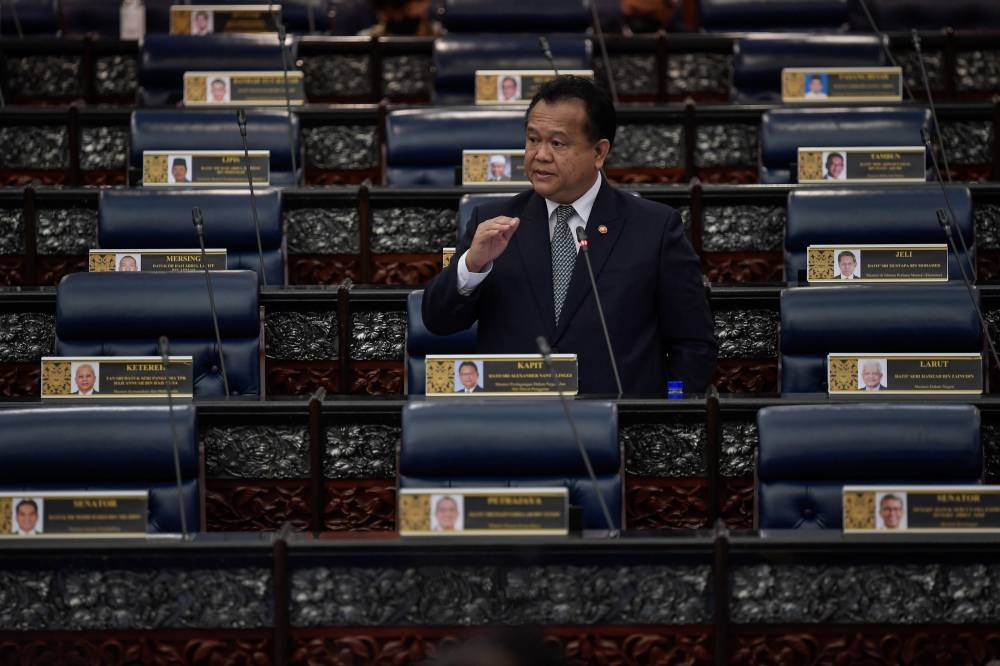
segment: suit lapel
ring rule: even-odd
[[[523,263],[523,273],[527,276],[531,286],[531,290],[541,320],[545,327],[545,335],[548,340],[553,340],[555,325],[551,248],[548,224],[548,211],[544,199],[534,193],[529,199],[521,214],[521,224],[512,239],[517,246],[518,253]]]
[[[625,221],[619,212],[614,191],[605,179],[599,191],[586,226],[590,258],[597,281],[619,237]],[[575,314],[591,290],[590,282],[584,258],[578,255],[558,327],[555,332],[553,344],[557,343],[566,331]],[[602,233],[597,230],[603,225],[606,229],[606,233]],[[552,295],[551,283],[548,291]],[[551,277],[551,265],[549,271]]]

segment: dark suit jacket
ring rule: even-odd
[[[485,388],[483,388],[478,385],[477,385],[472,388],[472,392],[483,392]],[[459,393],[463,393],[467,392],[463,389],[457,390],[454,392]]]
[[[468,231],[457,248],[456,259],[427,286],[423,301],[423,322],[432,333],[443,335],[461,331],[479,321],[477,349],[480,353],[537,353],[536,337],[545,335],[555,352],[578,354],[580,370],[580,393],[615,395],[617,391],[583,258],[578,256],[558,328],[555,324],[548,214],[544,199],[530,190],[507,200],[480,206],[473,212]],[[586,226],[592,263],[625,393],[664,396],[668,379],[684,380],[686,392],[702,392],[714,374],[716,353],[712,319],[704,289],[699,261],[684,233],[680,215],[667,206],[627,194],[603,182]],[[467,297],[457,291],[457,268],[461,255],[468,249],[478,223],[500,215],[521,218],[520,226],[482,284]],[[607,234],[597,231],[604,224]]]

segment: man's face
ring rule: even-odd
[[[880,509],[880,515],[886,529],[898,529],[901,523],[903,512],[903,505],[901,501],[893,498],[883,500]]]
[[[862,378],[866,387],[871,388],[875,388],[880,385],[883,376],[880,365],[868,363],[864,365],[862,369]]]
[[[837,155],[830,158],[828,170],[832,178],[839,178],[843,170],[844,165],[843,160],[839,155]]]
[[[822,93],[823,87],[822,80],[817,77],[813,77],[810,82],[810,91],[817,94]]]
[[[202,13],[198,13],[195,17],[195,23],[196,27],[199,32],[204,32],[208,27],[208,18],[206,14]]]
[[[138,270],[136,260],[132,257],[125,257],[120,261],[119,268],[119,272],[135,272]]]
[[[30,532],[35,528],[38,518],[37,511],[31,504],[22,504],[17,507],[16,519],[20,531],[25,532]]]
[[[175,181],[180,182],[186,179],[187,169],[186,165],[182,163],[172,165],[171,171]]]
[[[593,185],[610,149],[608,140],[601,140],[595,145],[586,132],[587,118],[583,101],[578,99],[559,100],[553,104],[543,101],[538,102],[528,116],[526,130],[525,169],[535,191],[542,197],[561,203],[571,203],[580,197]]]
[[[503,80],[501,86],[504,99],[509,100],[515,97],[517,90],[517,86],[515,80],[508,77]]]
[[[455,529],[458,517],[458,509],[457,504],[454,500],[448,499],[442,499],[437,504],[435,510],[435,517],[441,530],[451,530]]]
[[[856,263],[853,257],[849,255],[847,255],[840,258],[839,262],[839,266],[841,273],[844,277],[849,277],[853,276],[856,267]]]
[[[95,381],[95,375],[92,368],[88,365],[82,365],[77,370],[75,377],[77,386],[80,392],[88,392],[93,389]]]
[[[491,175],[495,178],[499,178],[504,175],[505,167],[505,163],[501,162],[491,162],[490,167]]]
[[[467,366],[463,366],[459,371],[459,377],[462,384],[467,390],[473,388],[477,385],[478,379],[478,372],[475,367]]]
[[[226,85],[221,81],[214,81],[211,86],[211,90],[213,101],[220,102],[225,100],[226,92]]]

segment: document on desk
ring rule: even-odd
[[[844,486],[843,491],[843,533],[945,533],[1000,532],[1000,486],[962,485],[941,486]]]
[[[483,355],[427,355],[425,359],[426,393],[428,397],[450,396],[454,397],[533,396],[554,396],[561,392],[567,395],[574,395],[578,392],[579,380],[577,356],[573,354],[551,354],[551,368],[541,355],[524,355],[487,354]]]
[[[157,398],[166,398],[168,385],[172,399],[193,399],[193,356],[169,356],[166,369],[160,356],[138,356],[133,357],[42,357],[41,362],[41,396],[43,400],[52,399],[75,400]]]
[[[983,359],[980,353],[927,354],[911,353],[872,353],[862,354],[834,353],[827,356],[827,373],[828,391],[831,396],[842,395],[866,399],[878,396],[905,395],[980,395],[983,391]]]

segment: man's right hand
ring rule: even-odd
[[[496,258],[502,254],[520,223],[520,219],[503,216],[498,216],[479,224],[469,249],[466,255],[466,266],[471,273],[483,273]]]

